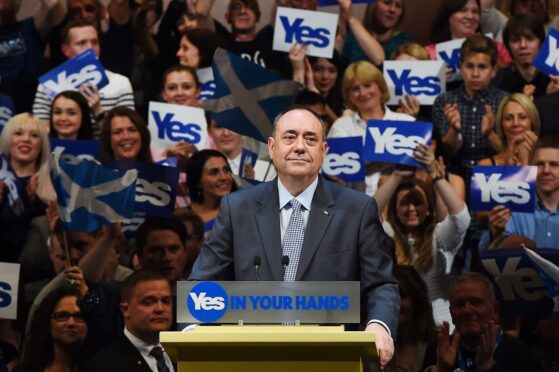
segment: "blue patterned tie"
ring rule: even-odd
[[[169,368],[167,366],[164,358],[163,351],[161,347],[155,346],[157,347],[153,347],[149,354],[155,358],[156,359],[158,372],[169,372]]]
[[[290,202],[292,210],[292,213],[288,223],[287,229],[283,238],[282,245],[283,255],[287,255],[289,258],[289,264],[285,271],[283,281],[290,282],[295,281],[296,274],[299,262],[301,250],[304,238],[304,223],[301,209],[302,207],[301,203],[294,198]]]

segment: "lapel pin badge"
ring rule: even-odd
[[[329,212],[325,210],[323,212],[325,215],[329,215]]]

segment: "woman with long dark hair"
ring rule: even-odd
[[[50,128],[50,137],[68,140],[89,140],[93,139],[93,132],[91,122],[91,113],[86,99],[81,93],[74,91],[62,91],[53,100],[51,105]]]
[[[53,291],[41,302],[34,315],[28,336],[25,342],[21,365],[15,370],[19,372],[52,371],[67,371],[72,372],[77,371],[81,361],[81,347],[88,330],[84,315],[79,302],[80,295],[75,289],[68,287],[62,287]]]

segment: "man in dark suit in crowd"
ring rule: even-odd
[[[259,278],[265,280],[360,281],[367,308],[367,330],[375,333],[382,368],[392,358],[394,345],[391,335],[395,336],[400,301],[398,285],[392,274],[392,261],[385,246],[385,235],[379,222],[376,202],[369,196],[324,180],[319,174],[326,151],[324,124],[316,114],[303,106],[294,106],[278,116],[274,123],[274,132],[268,141],[269,153],[278,173],[277,180],[261,184],[254,188],[233,193],[223,198],[220,213],[214,225],[211,239],[207,242],[194,265],[190,280],[257,280],[253,264],[255,256],[260,258]],[[289,258],[289,265],[283,271],[281,258],[286,254]]]
[[[96,371],[104,372],[108,369],[118,371],[173,372],[174,368],[169,357],[165,352],[159,342],[159,332],[169,330],[172,320],[172,300],[171,289],[168,279],[160,273],[143,270],[132,274],[122,283],[120,309],[124,318],[125,326],[124,333],[115,341],[97,354],[92,359],[86,366],[85,371],[92,372]]]

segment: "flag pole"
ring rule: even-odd
[[[71,262],[69,246],[69,241],[67,231],[64,229],[62,229],[62,242],[64,249],[65,255],[66,257],[67,267],[71,267],[72,266]]]

